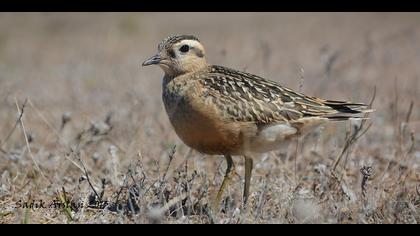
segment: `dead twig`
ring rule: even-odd
[[[36,161],[34,156],[31,150],[28,137],[24,124],[22,117],[21,115],[20,118],[18,120],[20,123],[24,136],[27,148],[30,156],[37,170],[41,175],[44,179],[46,179],[51,185],[52,183],[45,175],[41,169]],[[18,103],[16,99],[15,98],[15,102],[18,112],[21,114],[23,114],[23,110],[24,106],[20,109]],[[28,100],[28,98],[26,98],[24,104],[26,104]]]
[[[409,107],[409,108],[406,115],[405,121],[401,126],[400,124],[401,131],[401,135],[404,136],[406,132],[407,127],[410,121],[411,116],[414,105],[414,101],[411,101]],[[410,134],[410,138],[411,144],[408,146],[406,154],[403,156],[406,156],[413,151],[414,147],[414,142],[415,144],[414,138],[414,134],[412,131]],[[404,137],[400,138],[403,139],[404,139]]]
[[[334,163],[332,170],[332,172],[334,172],[340,161],[349,148],[361,137],[369,130],[372,124],[371,123],[366,126],[366,123],[368,120],[369,113],[365,113],[360,125],[355,127],[354,131],[349,131],[346,136],[346,139],[343,147],[341,151],[338,155]],[[376,97],[376,88],[375,86],[372,98],[369,104],[369,108],[371,108],[374,101]]]
[[[120,189],[117,193],[116,200],[115,199],[115,204],[118,204],[120,195],[122,193],[123,189],[127,187],[126,184],[127,186],[128,180],[128,175],[132,173],[131,172],[130,165],[128,169],[128,170],[125,175],[124,178],[122,186],[121,185]]]
[[[414,101],[411,101],[409,107],[408,111],[406,116],[405,123],[409,123],[413,108],[414,104]]]
[[[329,79],[331,78],[331,74],[332,70],[333,67],[340,55],[340,52],[338,51],[334,51],[333,53],[329,55],[326,61],[324,69],[327,77],[327,79]]]
[[[176,150],[176,146],[175,144],[171,150],[168,155],[169,159],[169,161],[164,172],[164,173],[162,177],[162,181],[166,180],[165,179],[170,166],[175,154]]]
[[[402,145],[403,147],[403,138],[401,126],[400,117],[398,113],[399,109],[399,92],[398,88],[397,77],[395,77],[394,83],[395,93],[394,108],[394,112],[395,128],[397,132],[396,140],[398,144],[397,150],[399,151],[397,152],[400,156],[402,154],[403,150]]]
[[[399,148],[400,154],[404,157],[401,159],[407,159],[405,158],[410,152],[411,147],[408,147],[407,151],[405,154],[403,149],[407,147],[403,144],[406,143],[406,132],[408,124],[410,121],[410,119],[414,105],[414,101],[411,101],[404,120],[400,123],[398,115],[398,91],[396,87],[396,92],[395,117],[396,115],[398,122],[397,120],[396,129],[398,130],[398,134]]]
[[[90,178],[87,170],[80,156],[78,156],[78,159],[81,164],[85,174],[86,178],[87,181],[89,185],[93,191],[99,202],[100,200],[101,202],[101,198],[99,194],[98,194],[90,180]]]
[[[369,166],[362,166],[360,170],[363,176],[361,184],[361,188],[362,198],[365,205],[367,204],[367,182],[373,173],[373,167]]]
[[[294,179],[296,184],[298,180],[297,177],[297,165],[298,167],[297,162],[298,156],[299,144],[300,140],[299,138],[301,137],[297,137],[296,140],[296,146],[294,156]]]
[[[24,103],[22,105],[21,109],[20,109],[18,118],[15,123],[13,127],[9,132],[8,134],[0,144],[0,150],[2,150],[2,152],[7,153],[2,149],[3,145],[7,142],[16,129],[17,126],[20,122],[23,116],[24,112],[24,110],[28,101],[28,98],[25,98]]]
[[[414,132],[412,132],[411,131],[410,136],[411,143],[406,154],[407,155],[413,152],[414,151],[415,143],[415,139]]]
[[[301,92],[303,92],[304,82],[304,77],[305,79],[304,74],[304,68],[302,67],[300,68],[300,72],[299,87],[299,92],[303,93]]]

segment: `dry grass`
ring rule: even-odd
[[[420,111],[418,102],[420,67],[420,15],[416,13],[282,13],[236,14],[174,13],[169,14],[147,13],[140,14],[119,13],[0,13],[0,223],[289,223],[420,223]],[[352,122],[340,122],[322,128],[300,139],[297,147],[293,145],[287,150],[278,150],[256,159],[248,211],[242,211],[241,203],[243,168],[242,158],[235,158],[238,173],[224,197],[222,213],[214,213],[207,208],[221,182],[225,166],[221,156],[210,157],[191,151],[176,136],[168,121],[161,102],[161,71],[157,68],[140,68],[140,62],[155,53],[157,44],[162,38],[175,33],[188,33],[197,35],[205,45],[209,62],[245,70],[271,79],[314,96],[368,102],[376,86],[375,112],[365,126],[371,125],[370,129],[341,153],[359,124]],[[32,201],[38,203],[32,209],[17,207]],[[40,200],[51,207],[41,209]]]

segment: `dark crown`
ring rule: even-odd
[[[195,40],[199,42],[200,42],[198,38],[192,35],[177,35],[173,36],[170,36],[166,38],[159,44],[158,48],[160,51],[163,47],[167,48],[178,42],[182,41],[183,40]]]

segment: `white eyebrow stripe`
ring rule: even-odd
[[[195,48],[199,50],[204,54],[205,54],[205,52],[204,48],[201,43],[195,40],[184,39],[186,40],[181,40],[181,41],[173,45],[177,48],[180,47],[185,44],[189,45],[190,47]]]

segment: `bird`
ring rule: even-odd
[[[179,138],[189,147],[201,153],[209,155],[222,155],[226,158],[227,166],[223,180],[214,202],[215,206],[220,203],[224,191],[236,172],[232,156],[243,156],[245,161],[245,173],[243,193],[243,204],[247,203],[253,167],[253,159],[256,155],[279,149],[298,136],[306,134],[318,126],[327,122],[361,118],[356,115],[372,112],[370,105],[345,101],[329,100],[306,95],[281,85],[271,80],[249,73],[222,66],[209,64],[206,59],[206,54],[204,46],[196,36],[180,34],[164,38],[158,45],[158,53],[143,62],[141,66],[158,65],[164,72],[162,83],[162,97],[165,109],[171,124]]]

